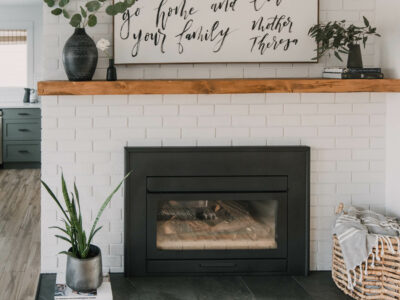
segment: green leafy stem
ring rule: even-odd
[[[56,16],[63,15],[65,18],[70,20],[69,24],[76,28],[85,28],[86,26],[93,27],[97,25],[97,18],[96,13],[105,5],[108,0],[91,0],[87,1],[85,5],[80,7],[79,11],[71,13],[69,8],[70,0],[44,0],[48,7],[52,8],[51,13]],[[137,0],[125,0],[108,5],[105,10],[108,15],[114,16],[120,13],[124,13],[127,9],[134,5]]]
[[[98,212],[88,237],[83,227],[83,223],[80,202],[79,193],[75,183],[74,184],[74,191],[69,194],[63,174],[61,176],[61,180],[62,194],[64,199],[65,209],[53,192],[45,182],[41,181],[44,187],[63,214],[62,220],[64,224],[64,228],[59,226],[53,226],[49,228],[60,230],[61,234],[54,235],[58,238],[65,241],[71,245],[71,250],[60,252],[61,253],[70,255],[77,258],[83,259],[88,257],[91,243],[96,233],[101,230],[102,226],[97,227],[99,221],[102,214],[114,195],[120,188],[125,180],[131,173],[130,171],[122,180],[119,184],[106,199],[103,203]]]
[[[352,24],[346,27],[346,20],[330,22],[326,24],[318,24],[311,27],[308,34],[317,42],[318,46],[316,50],[318,56],[313,59],[317,59],[321,57],[329,51],[333,50],[336,57],[342,62],[341,54],[348,54],[351,46],[360,44],[361,42],[365,47],[369,36],[381,36],[376,32],[377,28],[371,26],[367,18],[363,16],[364,26],[356,26]]]

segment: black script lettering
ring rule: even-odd
[[[216,11],[222,10],[225,12],[226,12],[231,9],[233,11],[235,11],[235,5],[236,7],[237,0],[221,0],[223,1],[216,2],[212,4],[211,5],[211,10],[214,12],[218,12]]]
[[[125,40],[129,37],[130,33],[130,10],[128,9],[127,11],[123,13],[122,18],[123,22],[120,29],[120,35],[121,39]]]
[[[130,26],[131,16],[129,8],[127,11],[123,13],[122,18],[123,22],[120,29],[120,35],[121,39],[125,40],[129,38],[130,34]],[[133,15],[136,17],[137,17],[140,15],[141,9],[137,7]]]
[[[276,36],[272,36],[268,41],[269,35],[270,37],[269,33],[267,33],[262,36],[256,36],[249,39],[252,41],[251,51],[252,53],[255,48],[263,55],[268,49],[276,50],[282,47],[284,51],[290,50],[289,49],[292,44],[297,45],[298,41],[298,39],[280,39]]]
[[[194,8],[195,7],[191,7],[188,9],[186,9],[186,0],[182,0],[180,4],[175,6],[169,7],[168,6],[164,12],[163,8],[169,0],[161,0],[157,10],[156,23],[156,27],[162,26],[160,27],[164,30],[165,30],[169,17],[173,16],[177,16],[182,17],[185,21],[189,17],[193,15],[197,12]]]
[[[219,29],[219,25],[220,25],[219,21],[215,21],[213,25],[212,25],[210,29],[206,29],[202,26],[201,26],[194,30],[191,29],[193,24],[193,20],[192,19],[185,23],[183,30],[179,34],[175,36],[179,39],[178,44],[178,50],[181,55],[184,51],[184,48],[182,40],[184,39],[188,41],[195,40],[202,42],[209,41],[216,42],[214,46],[213,52],[215,53],[219,52],[222,48],[227,37],[231,32],[229,27],[223,29]]]
[[[267,2],[276,1],[276,6],[280,6],[283,0],[251,0],[250,3],[253,3],[254,10],[257,11],[261,10]]]
[[[293,23],[290,17],[283,15],[280,16],[276,15],[276,16],[269,18],[265,20],[264,17],[260,17],[257,21],[252,21],[252,26],[251,28],[253,31],[256,30],[263,32],[268,30],[271,31],[276,31],[280,33],[285,29],[287,28],[289,33],[293,32],[292,31]]]
[[[134,33],[132,37],[134,41],[136,41],[137,42],[133,45],[131,53],[132,57],[136,57],[139,53],[140,47],[142,41],[147,42],[151,41],[155,47],[160,46],[160,49],[161,53],[165,53],[164,45],[165,45],[166,38],[166,34],[161,31],[161,29],[158,29],[157,32],[146,32],[145,34],[141,28],[137,33]]]
[[[140,15],[141,9],[139,6],[135,11],[134,16],[138,17]]]

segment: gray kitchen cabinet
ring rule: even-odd
[[[32,119],[36,119],[40,120],[41,116],[41,109],[39,108],[10,108],[6,109],[3,109],[3,117],[6,119],[16,119],[21,120]]]
[[[9,167],[14,168],[14,167],[23,168],[40,167],[41,153],[41,112],[40,108],[12,108],[8,109],[3,109],[3,162],[5,168]]]

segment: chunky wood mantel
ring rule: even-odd
[[[128,80],[111,82],[107,81],[74,82],[66,81],[44,81],[38,83],[38,89],[39,95],[107,95],[130,94],[229,94],[252,93],[339,93],[362,92],[400,92],[400,79],[362,80],[315,79],[201,79],[197,80]]]

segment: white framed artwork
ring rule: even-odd
[[[138,0],[129,10],[114,17],[114,56],[116,64],[197,63],[242,63],[283,62],[316,62],[315,57],[316,42],[308,36],[309,28],[318,23],[319,5],[318,0]]]

